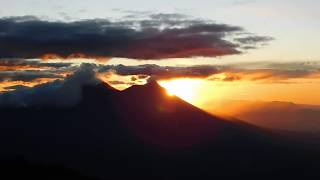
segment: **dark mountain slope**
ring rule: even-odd
[[[168,96],[164,89],[155,82],[142,86],[133,86],[122,92],[117,101],[121,105],[117,108],[121,109],[121,119],[125,120],[131,130],[138,136],[149,143],[161,146],[165,146],[171,148],[181,148],[203,143],[221,138],[231,138],[237,134],[237,136],[241,136],[258,131],[258,128],[248,126],[239,122],[233,122],[227,121],[221,118],[210,115],[205,112],[175,96]]]
[[[164,179],[173,179],[191,177],[205,178],[220,177],[252,177],[259,178],[267,176],[278,176],[295,177],[318,176],[319,158],[319,151],[308,147],[304,148],[270,135],[264,131],[255,127],[235,122],[226,121],[210,115],[176,97],[167,96],[164,89],[154,82],[143,86],[134,86],[121,92],[115,90],[106,84],[100,84],[96,86],[85,86],[82,90],[82,99],[77,106],[68,108],[46,107],[13,108],[1,109],[0,134],[1,146],[0,157],[4,158],[22,156],[27,160],[49,163],[59,163],[68,168],[74,169],[85,175],[104,178],[113,177],[144,177]]]

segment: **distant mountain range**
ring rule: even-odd
[[[209,103],[206,110],[214,114],[219,114],[222,116],[230,116],[238,118],[246,122],[262,127],[273,129],[303,133],[312,134],[316,135],[320,138],[320,106],[299,104],[289,102],[271,101],[273,102],[253,101],[226,100],[217,104],[219,105],[210,107]]]
[[[167,96],[165,90],[155,82],[142,86],[133,86],[123,91],[118,91],[105,83],[83,86],[82,91],[82,100],[74,107],[39,106],[12,108],[1,108],[0,135],[1,148],[0,153],[4,172],[13,172],[12,177],[23,175],[18,173],[26,166],[33,163],[32,168],[36,168],[41,164],[56,164],[76,172],[77,176],[73,173],[64,173],[68,179],[77,178],[79,173],[85,177],[106,178],[131,178],[135,177],[157,179],[215,178],[236,177],[254,178],[277,177],[293,178],[302,177],[320,177],[320,149],[317,145],[302,144],[280,137],[276,133],[247,124],[240,121],[230,121],[207,113],[189,104],[175,96]],[[31,177],[54,178],[61,179],[62,175],[56,176],[54,171],[48,171],[52,176],[47,174],[39,176],[41,168],[25,176]],[[25,162],[24,166],[20,166],[21,162],[18,158]],[[12,166],[5,166],[14,162]]]

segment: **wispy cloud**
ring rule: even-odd
[[[299,69],[294,67],[298,67],[297,63],[285,63],[281,64],[282,66],[277,67],[277,64],[270,63],[266,64],[252,64],[254,63],[248,65],[251,69],[247,69],[239,67],[235,67],[235,65],[223,65],[219,66],[213,65],[201,65],[181,67],[166,66],[162,66],[151,64],[134,66],[114,65],[99,66],[99,73],[107,72],[111,72],[120,75],[124,76],[135,75],[139,75],[145,78],[145,76],[152,77],[159,80],[179,78],[200,78],[213,81],[253,81],[271,83],[283,83],[288,82],[292,83],[291,79],[292,80],[302,78],[312,79],[315,78],[320,78],[320,69],[315,68],[315,66],[310,66],[306,62],[304,66],[300,65]]]
[[[15,71],[32,70],[51,69],[58,68],[69,67],[73,64],[72,63],[60,62],[53,62],[55,63],[47,62],[41,62],[37,60],[31,60],[15,58],[15,59],[10,58],[6,58],[4,59],[0,59],[0,70],[3,71]]]

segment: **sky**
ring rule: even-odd
[[[135,84],[144,84],[152,79],[156,80],[170,92],[197,106],[205,109],[215,103],[228,99],[258,101],[281,101],[305,104],[320,105],[320,68],[320,52],[318,48],[320,44],[320,20],[319,1],[303,0],[285,0],[281,1],[271,0],[174,0],[151,1],[143,0],[129,1],[119,0],[115,1],[101,0],[82,1],[68,0],[12,0],[8,1],[0,0],[0,91],[18,90],[55,80],[61,80],[74,73],[81,63],[93,63],[97,76],[120,90]]]
[[[317,60],[320,55],[320,53],[317,49],[320,38],[319,32],[320,28],[320,23],[318,20],[320,16],[318,9],[320,2],[309,0],[285,0],[281,1],[271,0],[266,1],[260,0],[201,0],[197,1],[189,0],[181,0],[171,1],[167,0],[151,2],[146,0],[129,1],[121,0],[116,1],[100,0],[83,1],[65,0],[52,1],[48,0],[17,0],[5,1],[1,0],[0,17],[32,15],[54,20],[73,20],[97,18],[118,18],[127,12],[137,11],[142,12],[177,13],[185,14],[199,18],[204,18],[227,24],[237,25],[245,28],[251,32],[273,37],[275,38],[272,45],[256,51],[248,53],[239,57],[226,57],[227,60],[250,60],[254,61],[261,60],[273,60],[277,61],[292,60]]]

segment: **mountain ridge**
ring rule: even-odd
[[[295,177],[304,177],[306,172],[314,176],[320,175],[316,171],[319,161],[318,151],[295,147],[295,145],[275,138],[255,127],[228,121],[210,115],[174,96],[168,96],[163,88],[156,84],[151,84],[143,86],[135,86],[123,91],[117,91],[111,88],[106,84],[84,86],[82,93],[83,98],[75,107],[59,108],[47,108],[0,109],[2,117],[0,124],[0,141],[3,148],[0,151],[0,159],[11,157],[22,156],[29,161],[37,161],[49,163],[58,162],[87,176],[103,178],[120,177],[165,178],[184,179],[188,177],[208,178],[217,177],[261,177],[261,175],[283,175]],[[292,170],[303,167],[308,169],[302,172]]]

